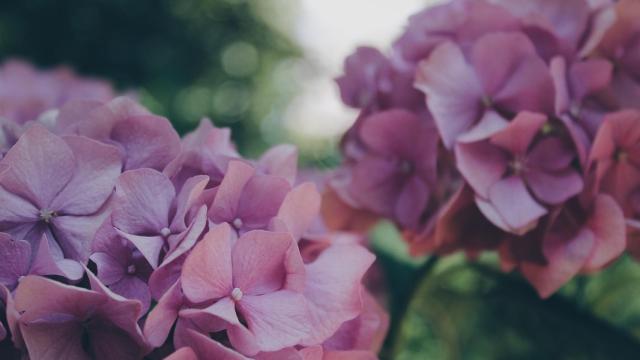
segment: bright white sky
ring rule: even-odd
[[[295,137],[320,139],[337,137],[346,130],[355,119],[355,112],[342,105],[334,78],[341,73],[343,60],[359,45],[370,45],[385,49],[402,31],[409,15],[439,0],[299,0],[290,27],[292,32],[291,36],[305,52],[306,59],[311,65],[311,71],[306,72],[300,80],[304,85],[302,93],[293,100],[286,114],[284,125]]]

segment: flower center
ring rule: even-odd
[[[236,302],[241,300],[243,296],[243,293],[239,288],[235,287],[231,292],[231,298]]]
[[[163,237],[167,237],[171,234],[171,230],[169,228],[165,227],[160,230],[160,233]]]
[[[39,216],[40,220],[45,222],[46,223],[50,223],[51,219],[57,216],[58,215],[56,211],[51,210],[47,209],[42,209],[41,211],[40,209]]]
[[[127,267],[127,272],[129,275],[133,275],[136,271],[136,268],[134,264],[132,264]]]
[[[242,219],[238,218],[235,218],[232,223],[233,225],[236,229],[240,229],[243,225],[243,223]]]
[[[399,166],[400,172],[404,174],[408,174],[412,172],[413,170],[413,165],[410,161],[404,160],[402,161],[401,161]]]
[[[486,95],[484,95],[481,100],[482,104],[487,108],[491,108],[493,105],[493,101],[490,96]]]
[[[523,173],[525,169],[525,166],[521,159],[514,159],[509,163],[509,167],[514,175],[519,175]]]
[[[623,163],[627,161],[628,159],[628,153],[625,151],[623,150],[621,150],[617,152],[616,157],[618,162],[622,162]]]

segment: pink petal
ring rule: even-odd
[[[268,226],[269,221],[276,215],[286,195],[290,190],[290,186],[288,182],[282,178],[268,175],[256,175],[249,180],[243,190],[238,203],[237,215],[243,222],[242,227],[248,229],[262,229]]]
[[[232,280],[231,249],[233,238],[232,230],[228,224],[224,223],[213,228],[204,236],[203,240],[198,243],[187,257],[183,266],[181,279],[183,292],[189,300],[195,303],[222,298],[230,294],[233,285]]]
[[[316,187],[313,183],[307,182],[296,187],[286,195],[271,226],[272,230],[277,231],[288,231],[296,241],[300,239],[309,228],[320,213],[321,197]]]
[[[584,186],[582,177],[573,169],[569,168],[565,170],[553,173],[540,171],[531,171],[527,173],[525,179],[527,184],[538,199],[547,204],[555,205],[560,204],[572,197],[578,194],[582,191]]]
[[[491,143],[499,146],[507,150],[513,154],[524,154],[530,146],[533,140],[547,120],[547,116],[542,114],[534,113],[523,111],[516,116],[505,129],[495,134],[491,138]]]
[[[150,345],[154,347],[160,347],[166,340],[178,316],[178,313],[183,303],[183,297],[179,282],[177,282],[160,298],[156,306],[149,312],[144,325],[144,335]]]
[[[169,121],[165,118],[153,115],[139,115],[126,118],[117,122],[112,130],[110,135],[112,140],[118,143],[123,147],[126,154],[126,159],[124,167],[125,170],[144,168],[149,168],[161,170],[172,160],[179,154],[181,146],[179,137]]]
[[[572,239],[567,239],[561,234],[552,234],[545,239],[543,245],[544,254],[548,261],[548,265],[540,265],[533,263],[525,263],[521,265],[521,270],[523,274],[534,286],[542,298],[548,297],[579,272],[591,254],[595,244],[595,240],[592,232],[583,227]]]
[[[501,180],[496,183],[490,188],[489,199],[512,232],[518,233],[522,230],[527,229],[541,217],[547,213],[547,210],[536,202],[529,193],[522,179],[518,177],[512,176]]]
[[[195,352],[189,347],[183,347],[172,353],[172,354],[165,358],[165,360],[198,360],[198,358]]]
[[[471,61],[483,86],[484,93],[493,97],[508,82],[510,77],[513,76],[513,72],[524,59],[535,54],[535,48],[529,39],[522,33],[506,33],[492,33],[484,36],[477,40],[472,48],[471,57]]]
[[[308,324],[313,331],[303,339],[303,345],[310,345],[322,342],[331,336],[344,322],[352,319],[359,315],[362,309],[361,290],[361,282],[362,278],[375,259],[374,255],[359,245],[333,245],[328,248],[312,263],[307,265],[307,282],[304,292],[309,308],[309,317]]]
[[[156,269],[160,260],[160,254],[165,244],[165,239],[161,236],[141,236],[129,234],[117,229],[115,229],[119,236],[129,241],[141,253],[151,266],[154,269]]]
[[[175,196],[175,189],[169,179],[163,174],[155,170],[146,168],[127,171],[119,177],[116,187],[112,218],[113,226],[126,233],[143,235],[158,235],[162,229],[169,225],[169,214],[172,202]]]
[[[10,192],[25,198],[41,210],[48,207],[57,195],[69,182],[74,172],[76,164],[73,152],[63,139],[51,133],[40,125],[34,124],[28,128],[18,141],[3,158],[1,163],[10,167],[0,176],[0,185]]]
[[[209,210],[209,217],[214,221],[218,223],[226,221],[231,223],[235,219],[241,195],[243,190],[247,183],[255,175],[255,169],[249,165],[241,161],[230,161],[226,173],[219,187],[215,198]]]
[[[233,272],[233,286],[239,288],[244,294],[259,295],[278,290],[283,286],[286,274],[285,260],[289,249],[293,243],[291,235],[287,233],[279,233],[259,230],[255,230],[246,233],[239,238],[232,250]]]
[[[480,107],[480,101],[482,97],[482,90],[473,69],[464,61],[465,57],[461,49],[453,43],[447,42],[438,46],[432,53],[430,57],[419,64],[416,80],[416,87],[426,94],[427,104],[433,116],[446,148],[451,148],[458,136],[465,132],[476,122]]]
[[[589,228],[593,231],[595,242],[595,246],[589,259],[584,266],[584,270],[589,271],[598,270],[604,267],[614,259],[621,255],[626,247],[625,221],[623,212],[617,202],[610,196],[603,194],[599,194],[595,200],[588,224]]]
[[[22,276],[27,274],[31,259],[31,247],[28,242],[21,240],[14,240],[8,235],[0,232],[0,259],[3,259],[0,263],[0,284],[12,289],[17,285],[18,279]]]
[[[76,166],[72,177],[66,186],[55,198],[50,208],[68,215],[83,215],[92,214],[99,210],[112,193],[117,179],[120,174],[121,166],[120,154],[116,148],[81,136],[66,136],[62,138],[73,152],[76,159]]]
[[[93,237],[104,220],[106,213],[102,213],[91,216],[59,216],[52,218],[51,223],[52,223],[56,241],[62,250],[65,258],[76,260],[84,263],[88,260],[90,253]]]
[[[475,143],[458,143],[455,148],[458,169],[463,176],[476,193],[485,198],[489,197],[489,190],[493,184],[502,178],[507,168],[507,156],[503,151],[487,142],[477,142]]]
[[[281,177],[287,180],[292,187],[294,185],[297,173],[298,153],[297,148],[292,145],[283,144],[275,146],[265,152],[258,161],[257,167],[265,174],[277,176]]]
[[[408,228],[416,228],[418,225],[423,213],[427,207],[430,194],[428,185],[423,180],[416,176],[412,176],[405,185],[400,194],[395,207],[395,218],[399,223]]]
[[[146,313],[150,306],[151,301],[151,297],[149,289],[146,283],[138,277],[127,275],[118,281],[110,285],[109,288],[115,293],[125,298],[139,301],[142,305],[142,311]]]
[[[258,296],[245,295],[238,304],[240,311],[246,320],[250,331],[255,335],[255,340],[259,348],[263,351],[274,351],[300,343],[303,338],[309,336],[310,330],[305,298],[301,294],[285,290],[275,292]]]
[[[466,143],[474,142],[486,139],[505,128],[509,124],[503,117],[493,110],[487,110],[477,124],[458,138],[458,141]]]
[[[205,359],[209,357],[213,359],[236,360],[250,360],[250,359],[228,348],[216,341],[211,339],[205,335],[199,333],[191,329],[187,329],[186,332],[189,336],[186,336],[188,344],[199,356],[199,359]]]

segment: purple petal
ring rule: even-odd
[[[431,112],[446,147],[451,148],[458,136],[465,132],[476,122],[480,109],[482,92],[479,81],[472,69],[465,61],[465,57],[461,49],[455,44],[448,42],[437,47],[428,59],[420,63],[415,86],[426,94],[428,107]]]

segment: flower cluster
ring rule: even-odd
[[[167,119],[153,114],[128,97],[102,99],[80,96],[61,103],[48,103],[36,108],[29,100],[2,108],[7,123],[15,125],[15,141],[7,142],[0,169],[0,353],[33,359],[160,359],[325,359],[330,358],[375,359],[388,325],[388,317],[361,283],[375,257],[360,244],[361,237],[337,233],[315,232],[321,197],[313,183],[297,183],[297,151],[289,145],[275,146],[256,161],[242,158],[237,152],[227,129],[217,129],[205,118],[196,130],[181,139]],[[19,79],[24,73],[12,74],[8,64],[4,76]],[[38,83],[32,86],[39,89],[47,85]]]
[[[345,73],[337,80],[344,103],[361,110],[358,119],[342,140],[343,164],[331,181],[325,210],[326,222],[335,228],[364,230],[377,218],[392,219],[404,232],[414,254],[447,253],[462,250],[471,256],[487,250],[498,250],[504,270],[518,269],[545,298],[577,274],[600,270],[627,250],[640,256],[640,80],[640,2],[632,0],[455,0],[412,15],[404,33],[394,42],[388,56],[373,48],[360,48],[345,61]]]

